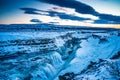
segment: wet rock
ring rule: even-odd
[[[59,79],[60,80],[74,80],[75,75],[72,71],[71,73],[67,73],[61,76],[60,74]]]

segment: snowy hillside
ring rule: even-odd
[[[54,27],[52,30],[52,26],[46,27],[41,29],[40,27],[35,28],[35,30],[22,27],[22,31],[20,27],[19,26],[16,30],[16,25],[11,28],[5,25],[1,25],[0,27],[0,76],[0,80],[99,80],[119,80],[120,78],[120,30],[118,29],[109,29],[87,28],[77,28],[73,29],[73,27]],[[12,31],[13,27],[15,29]],[[4,26],[4,28],[2,27],[1,26]]]

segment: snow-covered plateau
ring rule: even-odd
[[[89,27],[84,28],[84,27],[80,28],[71,26],[72,27],[64,26],[57,26],[41,24],[42,25],[26,25],[22,24],[24,25],[0,25],[0,80],[120,80],[120,29],[97,28],[87,28]]]

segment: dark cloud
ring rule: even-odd
[[[120,22],[116,21],[117,22],[113,21],[103,20],[95,20],[94,23],[101,24],[120,24]]]
[[[47,16],[56,17],[56,16],[60,18],[61,19],[73,20],[77,21],[88,20],[92,20],[89,18],[84,18],[77,16],[69,14],[64,13],[62,12],[50,11],[46,11],[40,10],[33,8],[20,8],[26,12],[23,13],[28,14],[32,14],[43,15]],[[48,14],[44,14],[44,12],[46,13]],[[37,12],[36,13],[36,11],[37,11]],[[41,14],[41,12],[42,12],[42,13]]]
[[[120,25],[120,16],[116,16],[108,14],[98,14],[99,18],[105,20],[115,23],[119,23]]]
[[[99,20],[95,20],[94,23],[107,24],[120,24],[120,16],[116,16],[108,14],[98,14],[98,15],[100,19]]]
[[[36,22],[40,23],[42,22],[38,19],[31,19],[30,22]]]
[[[95,20],[94,23],[101,24],[109,24],[109,21],[105,20]]]
[[[102,20],[103,20],[104,23],[106,21],[107,22],[111,21],[110,22],[116,23],[120,23],[120,16],[116,16],[108,14],[102,14],[96,11],[95,10],[95,9],[90,6],[80,2],[73,0],[38,0],[38,1],[47,3],[52,4],[63,7],[71,8],[75,9],[76,12],[84,14],[90,14],[96,16],[97,16]]]
[[[59,22],[49,22],[49,24],[59,24]]]
[[[40,11],[39,10],[34,8],[21,8],[19,9],[26,11],[23,13],[28,14],[40,14],[36,11]]]
[[[38,0],[38,1],[47,3],[52,4],[63,7],[72,8],[76,10],[74,11],[84,14],[93,14],[94,15],[98,13],[90,6],[80,2],[73,0]]]
[[[85,20],[90,20],[90,18],[84,18],[73,15],[60,12],[52,11],[47,11],[49,14],[47,16],[55,17],[56,16],[62,19],[66,19],[78,21]]]

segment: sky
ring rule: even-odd
[[[99,27],[109,27],[120,28],[120,0],[0,0],[0,24],[35,24],[46,23],[58,25],[69,25],[82,26]]]

